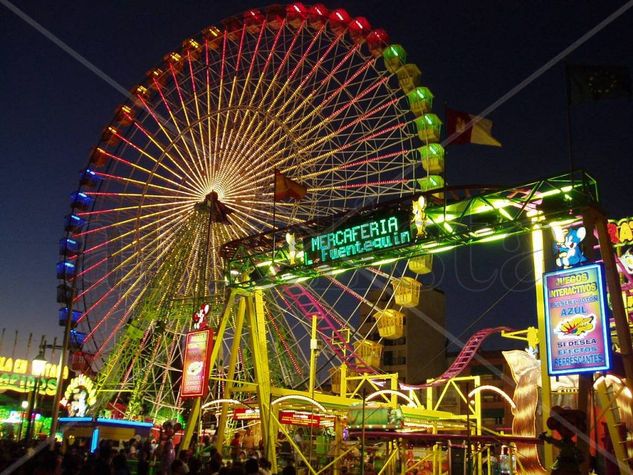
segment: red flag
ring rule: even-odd
[[[290,199],[301,200],[307,193],[307,187],[287,177],[279,171],[275,170],[274,197],[275,201],[286,201]]]
[[[463,144],[470,143],[500,147],[501,143],[492,136],[491,130],[493,124],[491,120],[483,118],[467,113],[446,108],[446,113],[447,133],[451,144]]]

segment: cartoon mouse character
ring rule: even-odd
[[[574,409],[557,406],[551,408],[551,414],[547,421],[547,427],[551,430],[558,432],[561,438],[557,439],[552,437],[545,432],[540,434],[539,438],[555,446],[559,449],[559,454],[552,468],[551,475],[573,475],[580,474],[580,465],[583,461],[583,454],[577,447],[573,439],[577,434],[586,432],[586,416],[584,412]]]
[[[570,228],[566,230],[556,227],[553,228],[556,243],[554,245],[554,251],[556,255],[556,266],[563,268],[569,268],[583,263],[588,260],[584,255],[580,246],[586,235],[586,230],[584,227],[574,228]]]

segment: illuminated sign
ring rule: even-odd
[[[260,414],[258,409],[242,408],[235,408],[233,411],[233,420],[255,420],[260,418]]]
[[[205,396],[208,388],[209,366],[209,361],[213,332],[209,329],[189,332],[186,336],[182,382],[181,391],[181,397],[185,398],[200,397]]]
[[[0,359],[0,391],[9,390],[24,393],[30,392],[34,389],[37,378],[31,375],[30,361],[25,359],[17,359],[2,356]],[[38,387],[38,394],[49,396],[53,396],[56,394],[57,382],[57,371],[58,365],[47,363],[45,367],[43,375],[39,378]],[[68,367],[64,367],[63,378],[66,379],[69,373]]]
[[[603,270],[600,264],[593,264],[544,274],[545,309],[546,323],[548,369],[549,375],[575,374],[610,369],[609,343],[607,334],[608,326],[606,311],[606,294],[603,283]]]
[[[392,211],[389,215],[367,216],[352,218],[345,222],[344,226],[326,233],[308,237],[303,239],[304,258],[306,265],[330,263],[360,255],[411,244],[415,239],[411,232],[411,210],[401,208]]]
[[[334,416],[329,416],[300,411],[281,410],[279,413],[279,423],[287,425],[294,425],[317,428],[320,427],[330,427],[334,425]]]
[[[96,390],[94,386],[94,382],[87,376],[80,374],[69,382],[68,386],[64,394],[64,398],[59,403],[66,407],[70,417],[84,417],[88,409],[96,403]]]
[[[633,218],[625,218],[618,221],[610,220],[608,224],[608,231],[610,239],[613,244],[633,244]]]

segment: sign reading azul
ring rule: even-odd
[[[345,222],[343,226],[326,233],[304,238],[303,243],[305,265],[329,263],[363,254],[375,252],[386,249],[399,247],[413,243],[414,238],[411,232],[411,216],[410,209],[397,209],[387,216],[383,214],[379,216],[374,215],[352,218]]]
[[[610,369],[609,345],[607,331],[605,290],[603,284],[603,269],[598,263],[544,274],[544,281],[548,369],[550,375],[574,374]]]

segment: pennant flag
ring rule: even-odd
[[[279,171],[275,170],[274,197],[275,201],[286,201],[290,199],[301,200],[307,193],[307,187],[287,177]]]
[[[450,144],[464,144],[469,143],[493,146],[501,147],[501,143],[493,137],[491,132],[493,124],[491,120],[467,113],[446,108],[447,135],[451,138]]]
[[[568,98],[570,104],[574,104],[605,99],[626,98],[630,98],[632,93],[631,80],[629,70],[627,66],[593,65],[567,65],[566,69],[568,85]]]

